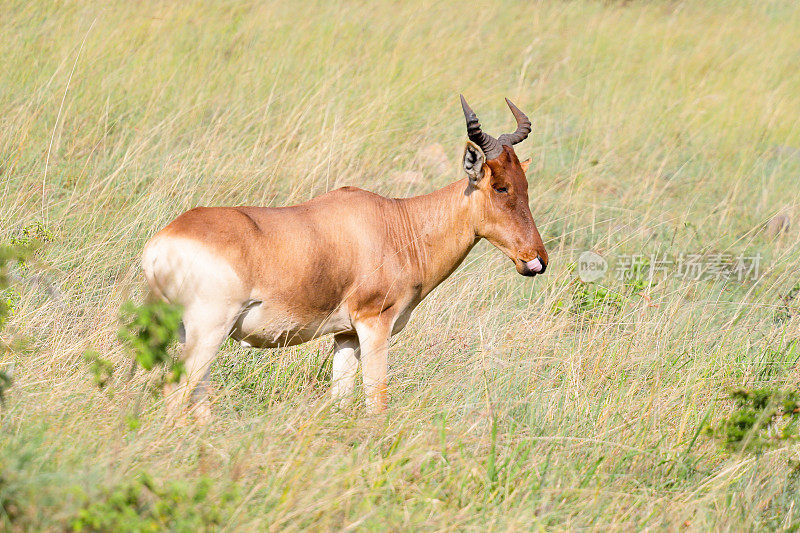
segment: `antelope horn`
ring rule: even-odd
[[[531,130],[531,122],[526,115],[507,98],[506,97],[506,102],[515,118],[517,123],[517,130],[511,134],[503,134],[499,136],[498,141],[501,145],[507,145],[512,146],[526,139]]]
[[[462,95],[460,95],[462,107],[465,116],[468,138],[475,143],[482,149],[487,160],[493,159],[499,156],[502,151],[501,143],[490,135],[481,131],[481,126],[475,113],[469,106]]]

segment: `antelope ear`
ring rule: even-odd
[[[485,173],[484,170],[485,156],[481,148],[471,141],[467,141],[464,151],[463,160],[463,167],[471,183],[474,185],[483,178]]]
[[[520,163],[523,170],[527,175],[527,172],[531,162],[531,157]]]

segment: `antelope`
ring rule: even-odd
[[[197,207],[182,214],[149,240],[143,251],[143,268],[152,296],[183,307],[183,348],[180,356],[186,370],[181,382],[165,389],[168,416],[191,406],[198,418],[210,417],[210,405],[205,393],[209,367],[222,343],[229,336],[246,347],[269,348],[300,344],[333,333],[332,397],[339,406],[352,392],[360,362],[368,415],[387,409],[387,363],[389,338],[403,330],[416,306],[460,265],[477,242],[484,238],[510,258],[521,276],[544,274],[549,258],[530,211],[526,173],[531,159],[520,162],[512,146],[527,138],[532,122],[507,98],[506,102],[517,122],[516,132],[495,138],[483,131],[476,115],[461,95],[468,137],[461,162],[467,177],[427,195],[405,198],[388,198],[354,187],[342,187],[298,205],[282,207]]]

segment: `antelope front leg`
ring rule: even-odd
[[[388,405],[387,390],[388,346],[391,329],[391,323],[387,324],[385,320],[377,319],[356,325],[361,352],[362,373],[366,399],[366,409],[368,414],[374,414],[384,411]]]
[[[336,334],[334,337],[334,349],[332,375],[332,384],[331,391],[333,399],[336,405],[341,408],[349,397],[352,395],[354,389],[356,374],[358,369],[359,345],[357,336],[350,334]]]

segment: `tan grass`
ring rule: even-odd
[[[787,527],[798,521],[796,487],[785,464],[798,453],[791,446],[756,457],[727,455],[697,432],[705,418],[720,415],[727,387],[762,383],[766,349],[783,349],[797,334],[797,322],[772,320],[798,273],[798,221],[777,238],[763,231],[773,214],[797,210],[800,167],[800,71],[797,67],[800,8],[790,1],[730,2],[543,2],[539,3],[193,2],[5,2],[0,21],[0,235],[4,241],[29,224],[42,221],[57,237],[39,252],[37,266],[55,279],[64,301],[51,300],[30,284],[10,326],[34,338],[34,350],[13,354],[16,381],[1,419],[5,464],[27,453],[19,469],[28,489],[30,528],[60,529],[82,503],[75,486],[93,497],[145,470],[158,480],[212,478],[216,494],[235,486],[239,496],[225,511],[227,530],[368,529],[497,530],[544,529],[754,529]],[[145,239],[192,205],[296,203],[347,183],[392,196],[426,193],[457,178],[419,164],[419,148],[440,142],[454,169],[465,132],[457,96],[466,93],[488,131],[501,133],[513,124],[501,97],[508,96],[532,117],[535,131],[517,152],[534,160],[530,176],[533,213],[552,256],[548,274],[532,281],[518,277],[506,259],[485,243],[421,307],[391,347],[391,410],[380,418],[329,409],[326,386],[308,382],[331,348],[328,338],[284,351],[246,351],[226,345],[214,369],[215,418],[209,427],[164,428],[161,400],[142,391],[149,377],[140,371],[130,380],[128,358],[115,339],[119,303],[143,295],[138,256]],[[585,316],[553,310],[571,299],[576,255],[590,247],[610,257],[636,253],[762,253],[765,269],[760,282],[719,284],[670,278],[640,294],[627,295],[621,310]],[[108,392],[95,390],[81,357],[88,347],[99,350],[119,366]],[[797,365],[789,361],[769,380],[797,385]],[[497,480],[487,475],[493,417],[496,421]],[[393,180],[402,171],[422,172],[423,180]],[[133,413],[141,417],[141,428],[131,431],[124,420]],[[622,291],[611,275],[603,283]]]

